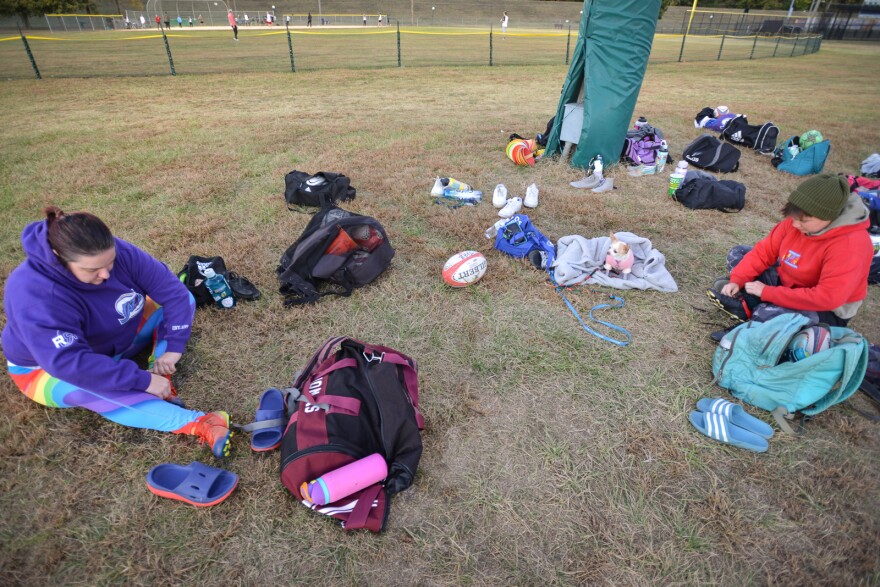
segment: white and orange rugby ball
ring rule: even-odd
[[[487,267],[487,263],[486,259],[482,253],[475,251],[468,250],[456,254],[449,258],[444,265],[442,275],[444,282],[450,286],[455,287],[465,287],[478,281],[485,275]]]

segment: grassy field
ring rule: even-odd
[[[167,38],[176,74],[291,72],[290,51],[294,53],[294,66],[299,72],[336,68],[389,68],[398,66],[398,37],[395,27],[359,27],[293,28],[289,47],[285,30],[241,27],[239,33],[240,42],[233,41],[231,30],[169,29]],[[68,77],[169,75],[170,67],[164,40],[156,30],[77,33],[29,33],[28,41],[37,66],[44,77]],[[429,66],[484,66],[490,63],[490,28],[402,27],[400,38],[400,65],[404,67]],[[503,35],[496,28],[491,39],[491,60],[493,65],[564,65],[575,48],[579,28],[575,22],[569,39],[568,32],[549,29],[520,30]],[[740,60],[796,56],[812,51],[806,39],[766,37],[691,37],[687,39],[682,58],[687,61]],[[33,78],[34,73],[23,44],[16,34],[0,35],[0,78]],[[682,51],[682,37],[675,35],[656,35],[650,59],[652,63],[677,61]]]
[[[277,454],[258,459],[249,450],[247,437],[235,437],[236,453],[221,465],[242,477],[229,501],[204,511],[152,496],[143,482],[148,468],[163,462],[214,461],[192,438],[123,428],[83,410],[48,410],[24,398],[5,376],[0,382],[0,582],[6,585],[153,584],[512,585],[867,585],[880,583],[880,468],[877,457],[880,429],[851,408],[872,409],[860,395],[819,415],[800,437],[777,435],[761,456],[703,438],[686,420],[697,399],[727,394],[711,384],[712,331],[727,323],[702,292],[724,269],[725,252],[734,244],[755,242],[779,219],[778,211],[800,179],[774,171],[767,158],[744,151],[740,171],[729,176],[748,185],[747,206],[740,215],[688,210],[665,196],[667,176],[635,178],[613,172],[618,191],[587,194],[568,187],[580,173],[558,162],[518,169],[503,156],[509,133],[534,136],[552,114],[567,70],[562,64],[525,67],[403,68],[143,78],[71,79],[3,82],[0,97],[0,277],[23,260],[18,233],[50,203],[95,212],[118,234],[177,269],[191,254],[216,255],[262,288],[264,298],[229,311],[199,310],[176,383],[188,405],[204,410],[227,409],[238,422],[248,422],[265,387],[284,385],[328,336],[347,335],[397,348],[419,360],[425,451],[414,486],[394,499],[384,535],[348,534],[297,504],[279,483]],[[737,62],[651,64],[634,115],[644,115],[668,135],[674,159],[698,133],[691,121],[701,107],[723,103],[754,121],[774,120],[784,137],[818,127],[833,144],[826,171],[853,173],[880,142],[876,119],[880,78],[854,75],[877,66],[877,46],[824,44],[821,53],[803,58]],[[535,181],[542,192],[532,219],[553,241],[570,233],[593,237],[624,229],[649,238],[665,255],[680,292],[619,291],[627,306],[603,316],[633,332],[634,344],[620,349],[585,333],[538,270],[494,251],[481,233],[498,218],[490,204],[452,211],[433,204],[428,192],[437,175],[457,177],[488,193],[501,181],[517,196]],[[291,169],[344,172],[359,190],[351,210],[375,216],[384,224],[398,253],[389,272],[348,299],[327,299],[314,306],[285,309],[276,290],[275,265],[310,217],[285,210],[282,176]],[[446,288],[439,278],[444,259],[465,248],[486,253],[490,271],[480,283],[463,291]],[[874,341],[880,340],[880,291],[875,286],[852,326]],[[609,290],[570,293],[581,311],[605,300]]]

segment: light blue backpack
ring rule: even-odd
[[[774,161],[778,170],[801,176],[819,173],[823,170],[830,148],[830,141],[826,139],[803,150],[793,157],[789,150],[796,137],[793,136],[783,145],[775,149]]]
[[[725,335],[714,354],[713,373],[719,386],[725,388],[742,401],[771,412],[784,430],[791,432],[791,428],[783,421],[783,416],[790,416],[798,412],[811,417],[848,398],[857,391],[864,377],[868,362],[868,343],[862,336],[849,328],[830,327],[832,342],[830,348],[795,362],[783,360],[792,338],[804,328],[813,325],[809,317],[795,313],[785,313],[765,322],[748,322],[740,325]]]

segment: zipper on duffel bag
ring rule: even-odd
[[[298,451],[289,456],[282,461],[281,466],[282,471],[290,464],[299,459],[313,454],[335,452],[342,453],[356,460],[368,455],[360,455],[354,450],[344,445],[336,444],[325,444],[311,447]]]

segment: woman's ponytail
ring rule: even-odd
[[[114,247],[114,240],[111,232],[104,222],[92,214],[81,212],[66,214],[57,206],[50,205],[44,209],[47,225],[47,238],[50,246],[63,263],[68,263],[82,256],[89,256],[99,254]]]

